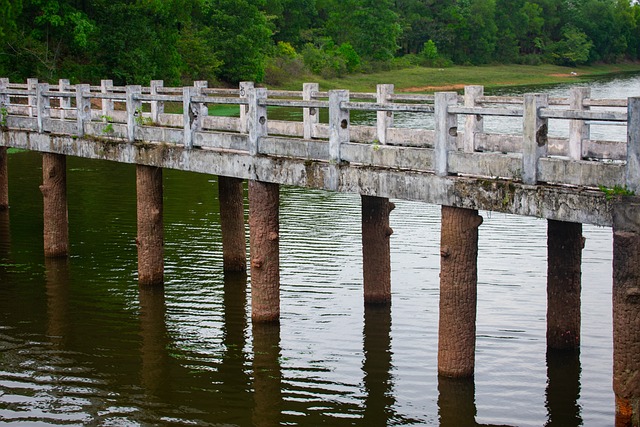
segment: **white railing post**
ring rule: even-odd
[[[158,124],[160,120],[160,115],[164,113],[164,101],[157,101],[155,100],[150,102],[151,108],[151,118],[154,124]],[[163,80],[152,80],[150,83],[150,93],[153,97],[153,95],[158,95],[159,89],[163,87]]]
[[[261,105],[261,101],[267,100],[267,89],[263,88],[250,88],[247,93],[248,107],[248,119],[249,149],[250,155],[254,156],[258,155],[260,150],[259,143],[261,137],[267,136],[268,132],[267,117],[267,109],[265,105]]]
[[[472,153],[475,152],[476,146],[475,142],[476,134],[479,134],[483,132],[483,117],[480,115],[467,115],[465,119],[465,125],[463,147],[464,152]],[[484,95],[484,87],[479,85],[470,85],[464,87],[464,107],[475,107],[479,106],[478,99]]]
[[[71,108],[71,98],[67,96],[62,96],[58,98],[60,111],[59,116],[61,120],[65,120],[67,115],[67,111]],[[59,79],[58,86],[58,92],[66,92],[70,91],[70,83],[69,79]]]
[[[319,122],[319,113],[317,108],[303,108],[303,139],[312,139],[315,134],[315,127]],[[314,99],[314,94],[319,92],[319,83],[303,83],[303,101],[310,101]]]
[[[109,117],[113,114],[114,106],[114,101],[111,99],[102,99],[102,110],[101,114],[105,117]],[[105,94],[109,94],[113,92],[113,80],[101,80],[101,93]]]
[[[583,147],[583,141],[590,139],[590,129],[588,124],[584,120],[575,119],[570,120],[569,129],[569,147],[568,154],[571,159],[576,160],[581,160],[586,154],[586,147]],[[584,100],[590,97],[590,88],[584,87],[574,87],[570,93],[570,104],[569,108],[573,110],[589,110],[589,107],[584,106]]]
[[[248,133],[248,117],[249,105],[240,105],[239,112],[239,132],[244,134]],[[249,90],[254,89],[254,82],[244,81],[239,83],[239,99],[247,99]]]
[[[137,125],[142,119],[142,102],[136,96],[142,93],[142,87],[139,85],[128,85],[126,88],[126,102],[127,124],[127,139],[130,143],[135,141],[135,130]]]
[[[49,83],[39,83],[36,87],[37,118],[38,132],[43,133],[45,129],[45,121],[49,118],[50,110],[50,100],[49,96],[45,96],[43,92],[49,91]]]
[[[457,104],[458,94],[454,92],[437,92],[435,95],[435,135],[434,158],[434,167],[436,175],[442,177],[448,175],[448,153],[456,149],[457,125],[457,115],[448,112],[448,106]]]
[[[28,95],[28,113],[29,117],[34,117],[36,110],[37,99],[35,95]],[[28,78],[27,81],[27,90],[35,92],[38,84],[38,78]]]
[[[535,185],[538,181],[538,172],[537,168],[539,158],[547,156],[548,142],[548,119],[539,116],[540,109],[548,107],[548,94],[525,94],[524,99],[523,124],[522,183],[529,185]]]
[[[349,91],[345,90],[331,90],[329,93],[329,160],[330,164],[329,173],[329,180],[330,178],[329,188],[333,190],[337,190],[339,182],[338,173],[341,160],[341,144],[349,142],[350,137],[349,134],[350,111],[342,108],[342,102],[349,102]]]
[[[640,97],[628,98],[628,112],[627,135],[627,161],[625,174],[626,186],[628,190],[633,191],[636,195],[640,194]]]
[[[377,111],[377,139],[380,144],[384,145],[388,143],[387,132],[389,127],[392,127],[394,122],[393,112],[389,111]],[[394,93],[394,84],[381,84],[377,85],[376,96],[377,103],[382,104],[390,103],[389,96]]]
[[[10,102],[10,98],[9,95],[0,93],[0,108],[8,109],[7,110],[7,111],[2,113],[4,114],[8,114],[8,110]],[[9,79],[7,78],[0,78],[0,90],[4,90],[8,88],[9,84]]]
[[[203,89],[208,87],[208,81],[194,81],[195,92],[195,96],[203,96]],[[208,116],[208,108],[207,104],[203,103],[197,103],[197,107],[199,110],[200,120],[200,124],[203,124],[204,117]]]
[[[88,95],[90,91],[90,85],[86,84],[77,84],[76,87],[76,104],[77,112],[76,116],[77,124],[77,135],[80,137],[84,136],[84,123],[91,120],[91,99],[83,95],[87,94]]]

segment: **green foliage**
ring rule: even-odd
[[[6,127],[7,125],[8,112],[8,108],[4,105],[3,104],[0,108],[0,127]]]
[[[616,197],[633,196],[636,194],[631,190],[626,187],[619,186],[617,185],[612,188],[608,188],[602,185],[598,188],[605,193],[606,200],[610,200]]]
[[[588,38],[585,33],[572,26],[567,26],[563,33],[563,39],[553,44],[549,49],[555,63],[562,65],[574,66],[587,63],[590,57],[590,52],[594,44]]]
[[[314,73],[326,77],[340,77],[358,70],[361,64],[360,57],[352,46],[348,43],[344,43],[337,47],[331,39],[325,39],[321,47],[316,47],[311,44],[307,44],[302,51],[302,55],[304,60],[304,64]]]

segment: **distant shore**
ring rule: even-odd
[[[542,65],[536,66],[520,65],[457,66],[446,68],[434,68],[416,67],[365,74],[353,74],[342,78],[324,79],[318,76],[309,76],[281,85],[278,89],[301,90],[303,82],[318,82],[321,90],[340,89],[363,92],[375,92],[376,84],[395,84],[395,92],[432,93],[436,91],[459,90],[466,85],[483,85],[488,88],[499,87],[563,83],[620,73],[640,73],[640,62],[616,64],[603,64],[575,67],[563,67],[552,65]]]

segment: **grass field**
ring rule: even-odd
[[[324,79],[318,76],[306,76],[291,81],[279,87],[278,89],[301,90],[303,82],[316,82],[320,84],[321,90],[340,89],[363,92],[375,92],[376,84],[395,84],[395,92],[406,92],[429,93],[436,91],[461,89],[466,85],[483,85],[487,88],[524,85],[531,85],[560,83],[614,73],[633,72],[640,72],[640,63],[626,63],[624,64],[607,64],[577,67],[563,67],[551,65],[528,66],[524,65],[455,66],[448,68],[431,68],[417,67],[366,74],[354,74],[342,78]]]

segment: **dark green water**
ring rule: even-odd
[[[485,220],[480,230],[476,375],[470,382],[438,379],[436,366],[439,270],[439,207],[397,200],[392,216],[392,275],[393,303],[390,309],[365,310],[362,300],[359,196],[281,187],[281,326],[250,325],[250,277],[223,276],[216,177],[166,170],[165,175],[165,290],[140,290],[136,283],[135,167],[128,165],[68,158],[68,179],[71,255],[68,260],[45,260],[42,254],[41,156],[35,152],[9,155],[11,211],[0,218],[0,422],[15,425],[161,425],[314,426],[441,425],[596,426],[613,424],[611,309],[611,229],[585,226],[586,245],[583,256],[582,348],[580,354],[546,354],[546,221],[481,212]]]

